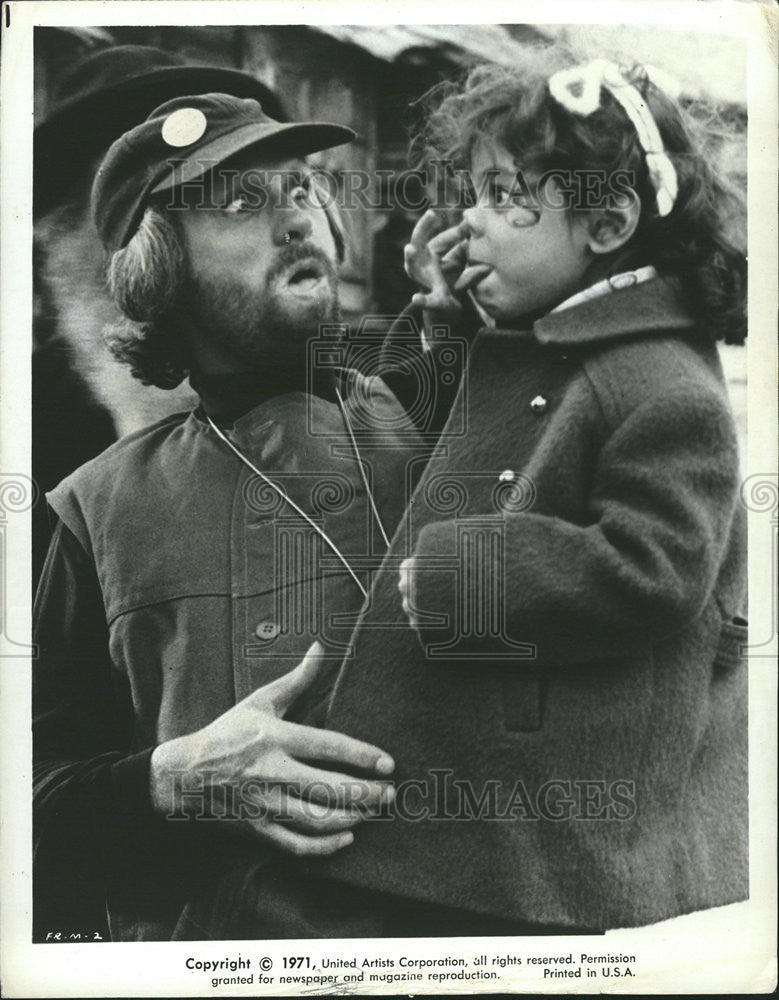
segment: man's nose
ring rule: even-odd
[[[274,219],[274,238],[276,243],[280,245],[307,239],[312,234],[312,222],[307,202],[293,191],[289,195],[286,204],[276,208]]]

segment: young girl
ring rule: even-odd
[[[476,68],[461,89],[440,90],[422,138],[429,158],[469,172],[475,198],[458,225],[438,235],[435,215],[422,218],[407,249],[407,269],[424,288],[415,298],[430,322],[453,319],[470,296],[487,321],[471,338],[465,371],[450,416],[375,585],[331,703],[327,725],[383,746],[396,760],[396,821],[364,826],[352,847],[327,862],[328,873],[353,883],[459,912],[461,933],[487,915],[523,926],[602,929],[645,924],[742,899],[748,894],[745,637],[745,541],[736,438],[715,341],[744,342],[745,261],[723,232],[728,197],[681,106],[644,73],[600,60],[582,66],[543,52],[522,68]]]

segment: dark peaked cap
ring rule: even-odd
[[[92,214],[103,245],[111,253],[123,248],[135,233],[151,197],[155,194],[199,178],[238,153],[251,148],[273,157],[302,156],[352,141],[356,136],[352,129],[339,125],[319,122],[278,122],[267,115],[257,101],[237,98],[224,94],[201,94],[176,98],[155,109],[146,121],[127,132],[112,145],[97,172],[92,192]]]
[[[148,116],[151,111],[165,101],[185,94],[221,92],[257,100],[271,117],[283,122],[287,116],[277,95],[248,73],[206,65],[188,65],[177,55],[150,46],[122,45],[102,50],[79,60],[60,81],[47,114],[34,130],[34,211],[37,216],[54,208],[80,180],[92,181],[85,173],[92,160],[104,153],[113,141]]]

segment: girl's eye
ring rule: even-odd
[[[508,185],[493,179],[487,186],[488,201],[491,207],[500,209],[514,207],[528,207],[528,200],[526,194],[520,185],[516,184]]]
[[[500,208],[507,207],[514,203],[510,189],[504,185],[493,181],[488,189],[489,193],[490,203],[495,207]]]
[[[502,212],[510,211],[512,225],[524,228],[536,225],[540,219],[540,213],[537,206],[522,185],[518,183],[508,184],[491,179],[486,186],[486,200],[489,207]]]

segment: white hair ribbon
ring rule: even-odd
[[[671,212],[677,195],[678,187],[676,171],[665,150],[655,119],[636,87],[627,81],[619,67],[608,60],[598,59],[585,64],[556,72],[549,80],[550,93],[558,103],[572,113],[586,117],[594,112],[600,105],[601,87],[605,87],[621,105],[634,127],[645,155],[650,178],[655,189],[658,213],[664,217]]]

